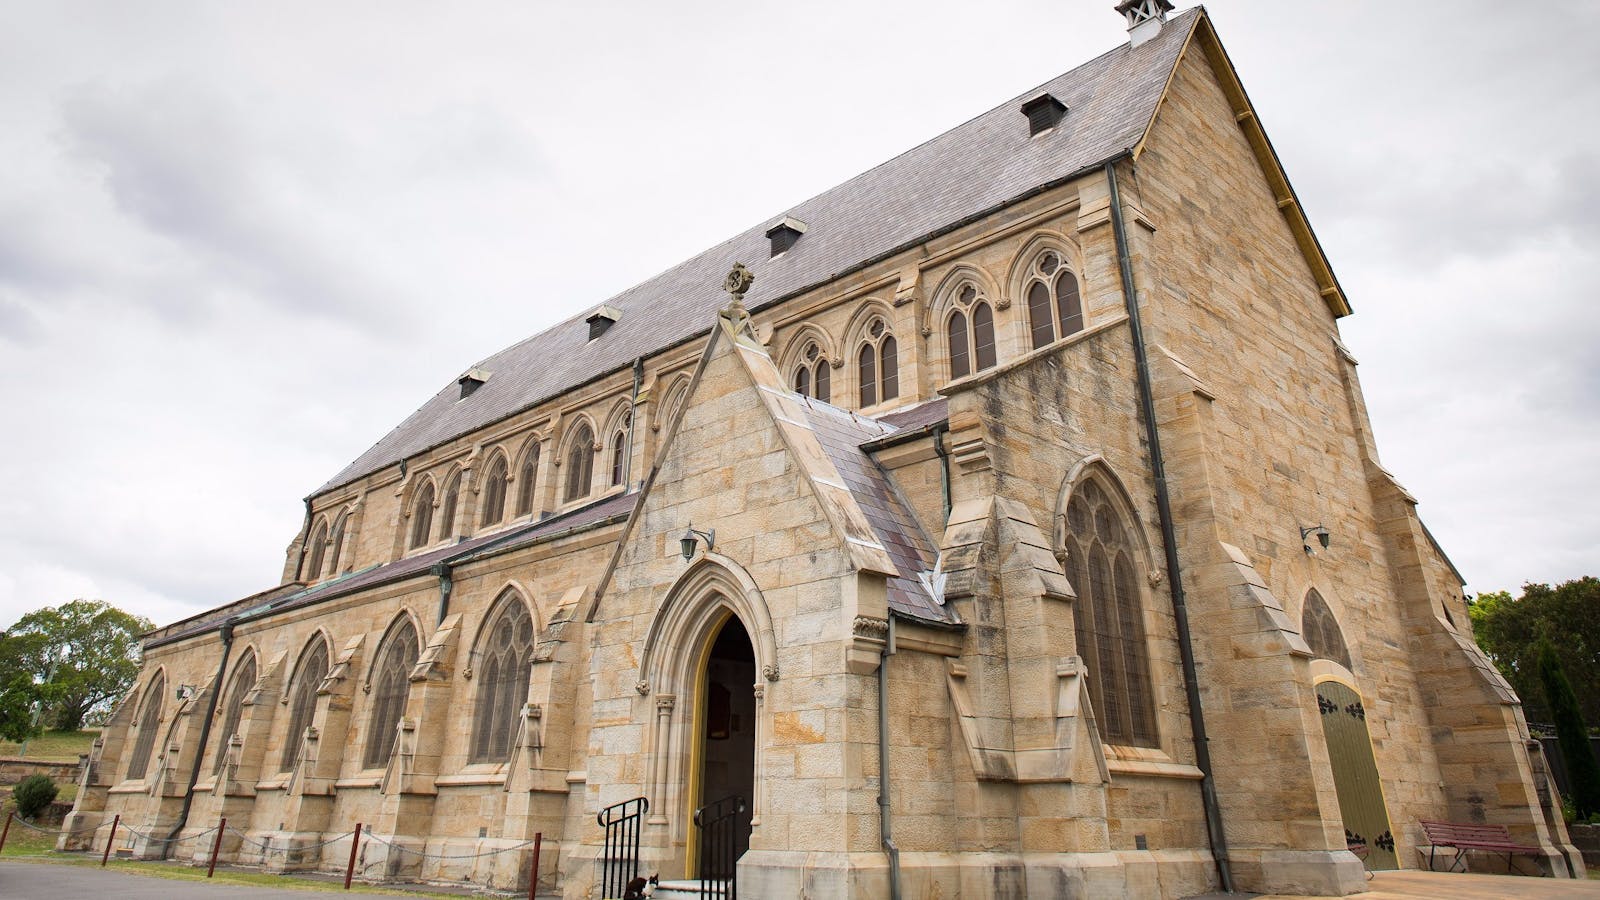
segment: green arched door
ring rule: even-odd
[[[1339,682],[1325,681],[1315,687],[1342,819],[1348,840],[1367,845],[1366,867],[1373,870],[1398,868],[1398,860],[1366,721],[1366,713],[1360,697],[1353,689]]]

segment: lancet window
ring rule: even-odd
[[[947,343],[952,378],[958,378],[994,367],[997,361],[993,312],[988,302],[973,284],[968,283],[961,286],[956,292],[953,304],[954,308],[946,322]]]
[[[1027,303],[1033,349],[1038,349],[1083,329],[1084,322],[1077,278],[1066,266],[1059,254],[1053,250],[1046,250],[1036,258],[1029,271],[1024,290]]]
[[[338,574],[343,545],[346,534],[349,517],[349,512],[342,512],[336,520],[329,541],[329,558],[328,569],[331,574]]]
[[[365,769],[387,765],[394,746],[398,722],[404,713],[410,685],[409,674],[419,655],[419,641],[416,630],[409,620],[401,619],[392,627],[381,648],[371,679],[373,704],[363,759]]]
[[[865,407],[898,398],[898,373],[897,342],[881,318],[874,318],[868,326],[857,355],[857,368],[860,406]]]
[[[519,596],[509,593],[503,596],[481,643],[480,657],[476,666],[478,684],[476,718],[473,729],[470,758],[472,762],[501,762],[508,758],[517,727],[518,715],[526,699],[534,644],[533,622],[526,605]]]
[[[535,441],[527,450],[518,476],[517,516],[529,515],[534,508],[539,456],[539,444]]]
[[[807,343],[796,366],[792,382],[795,392],[825,402],[830,402],[830,364],[815,341]]]
[[[220,773],[224,767],[231,738],[239,731],[245,697],[252,689],[257,677],[257,669],[254,655],[249,655],[234,674],[223,710],[223,720],[221,728],[217,735],[215,754],[212,771],[213,775]]]
[[[298,761],[305,730],[311,724],[315,708],[317,690],[327,674],[329,660],[326,642],[315,636],[302,652],[288,693],[290,716],[280,759],[280,772],[291,771]]]
[[[500,522],[504,516],[505,497],[508,468],[504,456],[497,454],[490,466],[486,476],[482,496],[482,506],[480,524],[484,526],[492,525]]]
[[[308,543],[306,562],[302,577],[308,582],[315,581],[321,576],[324,559],[324,554],[327,543],[327,525],[325,520],[319,520],[313,531]]]
[[[146,689],[137,724],[138,733],[131,753],[127,778],[133,780],[143,779],[146,775],[154,746],[160,727],[165,690],[165,675],[159,672]]]
[[[1108,490],[1092,477],[1081,482],[1074,491],[1066,510],[1068,571],[1078,594],[1074,609],[1078,649],[1087,667],[1092,698],[1106,743],[1151,747],[1158,745],[1142,610],[1141,591],[1134,561],[1136,552],[1122,517]]]
[[[441,506],[438,539],[443,540],[449,539],[455,535],[455,522],[462,481],[462,474],[458,469],[447,482]]]
[[[432,525],[432,520],[435,497],[434,487],[430,481],[418,489],[412,505],[412,531],[410,545],[413,549],[428,544]]]
[[[610,476],[609,484],[613,486],[622,484],[626,473],[628,432],[631,427],[631,415],[627,415],[614,433],[609,446]]]
[[[1302,618],[1302,635],[1315,656],[1336,661],[1349,670],[1352,665],[1347,645],[1332,611],[1317,590],[1311,589],[1306,595]]]
[[[582,423],[578,427],[569,447],[566,462],[567,467],[565,491],[565,500],[569,502],[588,495],[591,487],[595,451],[594,446],[594,432],[587,423]]]

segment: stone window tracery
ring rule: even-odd
[[[628,431],[631,427],[631,414],[626,414],[612,437],[609,450],[610,466],[610,485],[614,486],[622,484],[625,476],[626,466]]]
[[[423,546],[428,543],[432,525],[432,519],[435,494],[433,486],[431,482],[425,484],[418,490],[412,505],[412,530],[410,545],[413,549]]]
[[[815,341],[807,343],[795,370],[793,381],[794,390],[798,393],[825,402],[830,402],[830,364]]]
[[[393,626],[380,651],[374,673],[369,680],[372,686],[372,710],[363,759],[363,768],[373,768],[386,765],[393,750],[397,724],[404,713],[410,685],[409,674],[419,655],[419,642],[416,630],[408,620],[401,619]]]
[[[327,674],[329,658],[326,643],[319,637],[313,637],[302,653],[288,694],[290,713],[279,765],[279,772],[290,772],[298,761],[305,729],[312,723],[318,687]]]
[[[535,496],[540,448],[538,442],[533,442],[525,455],[518,477],[517,516],[529,515],[534,510]]]
[[[346,534],[349,517],[348,511],[341,513],[336,520],[329,541],[329,556],[328,571],[332,574],[338,574],[343,545]]]
[[[864,407],[898,398],[898,374],[897,343],[894,336],[881,318],[874,318],[867,327],[857,358],[857,370],[859,390],[859,406]]]
[[[1084,322],[1077,278],[1068,268],[1059,253],[1052,249],[1039,254],[1030,268],[1024,289],[1028,312],[1033,350],[1083,330]]]
[[[238,730],[241,719],[245,697],[253,687],[257,676],[255,656],[250,654],[241,665],[234,675],[224,708],[224,718],[218,736],[212,770],[213,775],[220,773],[226,761],[229,743]]]
[[[499,523],[504,516],[506,482],[508,467],[504,456],[497,454],[487,474],[483,491],[483,502],[480,523],[483,527]]]
[[[474,763],[499,763],[508,758],[515,733],[518,715],[526,699],[535,637],[532,619],[526,606],[515,593],[504,594],[486,633],[476,668],[478,684],[476,717],[472,735],[470,761]]]
[[[1331,609],[1317,590],[1313,588],[1306,595],[1302,618],[1302,635],[1315,656],[1336,661],[1348,670],[1352,668],[1351,658],[1341,630]]]
[[[595,452],[594,445],[594,432],[586,422],[579,425],[568,450],[565,492],[565,501],[570,502],[588,495],[591,488]]]
[[[953,302],[954,310],[946,321],[946,333],[952,380],[991,368],[997,364],[993,311],[988,301],[972,283],[966,283],[956,290]]]
[[[1078,650],[1087,667],[1092,698],[1106,743],[1150,747],[1159,746],[1143,621],[1141,591],[1134,563],[1136,550],[1121,516],[1108,491],[1093,476],[1079,483],[1066,508],[1068,572],[1077,595],[1074,611]]]
[[[158,673],[146,689],[138,722],[138,734],[131,754],[127,776],[128,780],[139,780],[145,778],[160,726],[165,690],[165,673]]]

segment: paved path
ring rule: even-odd
[[[1396,870],[1378,872],[1367,884],[1368,892],[1351,896],[1345,900],[1512,900],[1600,900],[1600,881],[1494,875]],[[1204,895],[1190,900],[1240,900],[1245,897],[1257,900],[1319,900],[1303,896],[1278,895],[1222,894]]]
[[[53,865],[46,862],[20,862],[2,861],[0,865],[0,900],[78,900],[97,897],[109,900],[325,900],[375,897],[369,893],[348,893],[339,889],[336,879],[331,890],[313,890],[301,888],[279,888],[170,879],[128,871],[76,865]],[[412,895],[420,899],[440,897],[438,893]],[[403,890],[406,885],[395,885],[396,889]],[[294,879],[303,886],[305,879]]]

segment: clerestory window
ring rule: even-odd
[[[830,402],[830,364],[816,342],[808,342],[796,367],[792,381],[794,389],[797,393],[825,402]]]
[[[874,318],[867,327],[865,336],[857,354],[857,369],[860,407],[865,407],[898,398],[898,375],[897,342],[881,318]]]
[[[588,495],[591,488],[595,452],[594,443],[594,432],[587,423],[581,423],[577,430],[568,449],[565,494],[565,501],[570,502]]]
[[[454,537],[456,530],[455,522],[462,480],[462,473],[458,470],[449,479],[446,486],[440,511],[440,519],[438,535],[438,540],[445,540]]]
[[[535,502],[539,456],[539,444],[535,441],[527,450],[518,476],[517,515],[522,516],[533,512]]]
[[[508,468],[504,456],[497,454],[490,466],[485,480],[480,521],[481,526],[487,526],[499,523],[504,516],[505,497]]]
[[[956,292],[953,304],[954,308],[945,322],[951,379],[964,377],[975,372],[992,368],[997,362],[993,313],[991,306],[973,284],[963,284]]]
[[[1028,310],[1032,347],[1038,349],[1083,329],[1084,322],[1077,278],[1066,266],[1058,252],[1046,250],[1038,256],[1030,268],[1024,290]]]
[[[431,531],[435,494],[433,484],[429,482],[424,484],[417,492],[412,504],[412,532],[410,542],[412,548],[422,547],[428,543]]]

